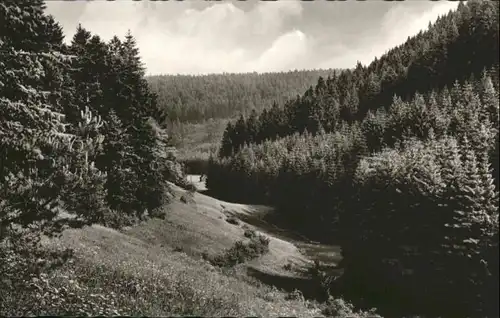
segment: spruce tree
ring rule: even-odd
[[[7,25],[1,27],[0,40],[0,60],[3,64],[0,68],[0,142],[3,155],[0,169],[2,213],[1,222],[3,227],[12,224],[24,226],[38,222],[47,233],[57,230],[56,224],[61,225],[63,221],[53,221],[57,213],[55,207],[64,202],[69,213],[76,213],[86,220],[92,219],[92,213],[97,214],[101,211],[91,211],[83,206],[73,206],[74,201],[64,195],[79,187],[82,192],[89,183],[95,182],[98,188],[104,179],[89,160],[102,140],[99,136],[98,130],[101,124],[88,113],[82,113],[80,129],[71,129],[64,121],[62,97],[73,90],[64,79],[64,74],[69,72],[70,59],[54,49],[63,45],[45,43],[47,31],[57,27],[51,23],[51,19],[43,14],[43,2],[37,1],[29,4],[8,2],[0,4],[0,20]],[[59,36],[53,40],[62,40]],[[80,203],[89,203],[86,199]],[[66,133],[70,130],[75,134]]]
[[[259,134],[260,129],[258,121],[258,117],[257,113],[255,109],[253,109],[247,121],[247,125],[248,135],[247,142],[250,143],[256,142]]]
[[[219,152],[219,157],[226,157],[231,155],[235,146],[233,140],[234,130],[233,126],[231,122],[228,122],[228,123],[222,137],[221,146]]]
[[[99,168],[107,172],[108,176],[106,184],[107,194],[107,203],[112,209],[129,214],[133,214],[135,188],[135,176],[131,167],[134,156],[133,151],[129,143],[130,136],[125,130],[121,121],[113,110],[111,110],[104,125],[103,130],[106,136],[103,145],[104,150],[98,161]]]
[[[494,87],[491,78],[484,71],[482,79],[482,87],[481,98],[483,106],[481,110],[484,117],[489,118],[490,122],[494,123],[494,127],[498,129],[500,121],[499,116],[500,109],[499,102],[499,96]]]
[[[152,127],[152,120],[158,108],[155,94],[151,92],[147,82],[144,77],[144,68],[141,62],[135,40],[129,31],[122,45],[111,49],[116,49],[113,59],[117,66],[114,71],[119,83],[115,111],[125,126],[125,130],[130,136],[129,142],[134,154],[132,168],[136,176],[136,195],[138,202],[136,213],[141,216],[145,209],[150,212],[160,206],[163,202],[166,189],[165,166],[157,155],[158,149],[157,136]]]

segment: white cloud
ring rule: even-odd
[[[61,2],[55,1],[47,2],[48,10],[63,26],[69,42],[79,22],[90,31],[106,40],[115,35],[123,37],[129,28],[136,38],[143,61],[150,73],[188,73],[192,74],[222,72],[278,71],[301,68],[351,67],[359,60],[366,64],[393,46],[404,42],[407,37],[426,27],[428,23],[458,4],[451,2],[430,2],[426,12],[416,14],[413,6],[401,5],[391,7],[383,17],[378,18],[378,24],[371,26],[375,34],[370,38],[360,36],[353,39],[348,32],[350,25],[329,20],[318,34],[310,34],[307,27],[313,24],[303,19],[304,10],[308,8],[299,1],[286,0],[273,2],[257,2],[247,12],[231,2],[222,2],[201,6],[193,1],[139,2],[123,1]],[[348,43],[357,39],[360,43],[353,48]],[[334,3],[328,10],[337,10],[344,7],[333,7]],[[357,4],[356,9],[362,10],[366,7]],[[328,19],[328,15],[324,15],[323,19]],[[309,8],[315,5],[310,3]]]
[[[137,40],[142,58],[150,73],[203,73],[227,71],[232,72],[253,71],[255,67],[264,72],[268,65],[282,65],[287,68],[292,61],[275,50],[283,50],[287,56],[295,56],[304,50],[304,35],[299,32],[281,34],[281,29],[284,20],[291,16],[298,16],[301,12],[301,3],[296,1],[282,1],[270,3],[261,2],[247,13],[230,2],[212,5],[202,9],[193,8],[189,2],[173,3],[156,3],[154,8],[145,6],[138,2],[88,2],[77,21],[62,21],[69,42],[79,21],[84,27],[107,41],[114,35],[123,36],[129,28]],[[69,3],[49,3],[48,11],[57,17],[63,15],[63,7],[67,7]],[[262,52],[257,52],[252,42],[262,42],[258,37],[266,37],[265,41],[270,42],[270,47]],[[177,15],[167,16],[167,9],[177,11]],[[249,43],[243,42],[244,38],[248,38]],[[158,10],[162,5],[164,10]]]
[[[388,11],[383,18],[381,26],[371,41],[367,41],[360,48],[347,50],[342,52],[345,48],[339,47],[339,54],[331,59],[321,63],[321,68],[346,65],[352,68],[358,60],[364,65],[368,65],[375,57],[379,57],[392,48],[405,42],[409,36],[415,35],[422,30],[426,30],[430,22],[434,22],[438,17],[447,13],[458,6],[458,2],[445,1],[447,2],[439,2],[435,3],[422,13],[416,14],[407,7],[403,5],[399,6],[395,6]]]
[[[272,43],[271,47],[261,54],[257,61],[250,63],[251,66],[249,70],[254,70],[259,72],[272,71],[279,71],[297,68],[295,64],[299,61],[308,58],[307,54],[309,46],[307,38],[305,34],[299,30],[295,30],[282,35]]]

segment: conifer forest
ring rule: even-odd
[[[465,0],[424,29],[370,62],[339,68],[260,73],[228,73],[201,75],[147,75],[140,48],[132,32],[105,39],[79,24],[73,36],[66,40],[61,24],[47,12],[44,0],[13,1],[0,1],[0,316],[237,316],[380,317],[499,317],[499,38],[499,1]],[[331,247],[336,262],[320,259],[319,247]],[[290,239],[282,233],[295,233],[303,239]]]

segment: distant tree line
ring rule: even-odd
[[[168,114],[168,119],[175,123],[202,122],[211,118],[215,119],[222,118],[233,118],[241,112],[249,112],[253,109],[260,110],[271,107],[274,101],[281,103],[301,93],[310,85],[316,82],[319,76],[327,76],[335,74],[336,70],[330,69],[326,70],[299,70],[287,72],[267,73],[220,74],[200,75],[160,75],[148,76],[147,79],[153,92],[158,95],[158,107]]]

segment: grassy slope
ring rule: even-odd
[[[266,206],[253,206],[224,202],[199,193],[193,193],[193,202],[186,204],[177,199],[166,207],[165,220],[153,219],[125,232],[129,235],[145,241],[153,245],[163,245],[181,249],[189,255],[196,256],[204,252],[215,255],[232,246],[235,242],[244,238],[244,228],[253,228],[253,226],[242,222],[237,226],[226,222],[226,218],[232,215],[239,216],[264,214],[270,210]],[[262,270],[280,272],[284,263],[289,262],[299,265],[304,265],[308,262],[306,258],[300,254],[298,248],[289,242],[266,234],[270,239],[270,253],[250,264]],[[188,193],[184,190],[172,185],[177,198]]]
[[[66,230],[61,239],[49,242],[49,244],[75,248],[76,261],[58,271],[57,277],[78,277],[78,282],[90,296],[100,292],[109,295],[122,295],[112,301],[120,303],[121,314],[165,316],[170,314],[193,315],[248,315],[271,316],[283,315],[300,316],[320,316],[319,310],[299,300],[285,300],[286,294],[261,284],[245,274],[247,266],[266,273],[286,274],[283,265],[289,263],[304,265],[309,262],[292,243],[270,236],[270,253],[258,259],[229,270],[223,270],[213,267],[198,257],[200,253],[218,254],[243,238],[243,221],[239,226],[225,222],[226,215],[252,215],[259,212],[265,212],[267,208],[226,203],[195,192],[192,203],[182,203],[178,198],[186,192],[174,186],[176,197],[173,203],[167,206],[164,220],[152,219],[132,228],[125,229],[121,232],[97,225],[78,230]]]

